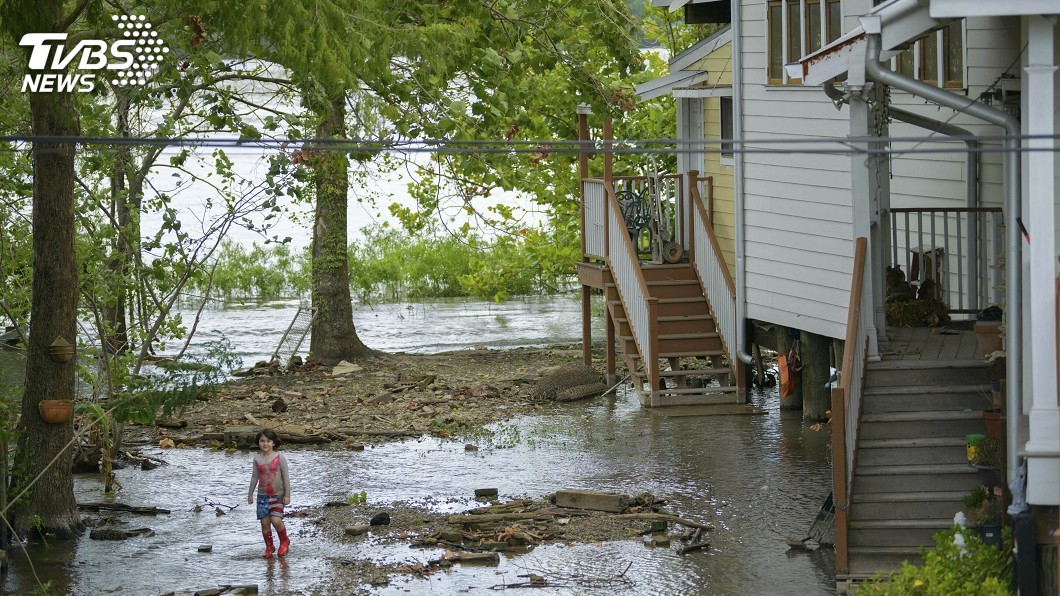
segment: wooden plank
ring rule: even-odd
[[[629,496],[620,494],[568,489],[559,491],[555,495],[555,505],[562,507],[574,508],[617,513],[627,509],[631,500]]]

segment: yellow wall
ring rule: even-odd
[[[712,176],[714,189],[714,230],[731,275],[735,276],[735,259],[734,182],[732,159],[727,157],[724,164],[719,153],[707,153],[701,170],[704,176]],[[707,86],[731,86],[731,44],[726,44],[697,63],[697,67],[705,67],[711,75]],[[704,99],[704,134],[707,139],[721,139],[720,97],[709,97]],[[716,148],[720,145],[708,145],[707,148]]]

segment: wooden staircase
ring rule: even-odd
[[[695,405],[737,403],[738,393],[733,372],[724,356],[724,348],[716,328],[710,307],[699,281],[687,263],[656,265],[644,263],[641,267],[650,297],[658,300],[657,315],[653,326],[658,335],[659,387],[650,387],[644,363],[614,283],[604,283],[607,308],[616,325],[616,335],[633,383],[643,405],[650,406]],[[689,365],[689,359],[695,359],[695,365]]]
[[[849,569],[844,579],[863,579],[881,571],[898,569],[903,560],[920,563],[919,547],[933,547],[933,533],[952,527],[955,513],[965,510],[963,499],[979,482],[975,469],[966,463],[966,434],[985,432],[980,410],[989,403],[990,387],[987,367],[983,360],[885,360],[867,364],[853,479],[849,529]]]

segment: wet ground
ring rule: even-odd
[[[184,594],[228,584],[255,585],[263,594],[430,594],[491,593],[538,574],[550,581],[548,588],[531,588],[534,594],[811,594],[833,592],[834,559],[831,549],[790,553],[784,535],[804,536],[830,489],[826,434],[809,430],[797,413],[780,413],[775,392],[754,395],[754,402],[767,412],[760,415],[667,417],[640,407],[634,395],[622,390],[615,396],[559,406],[492,426],[493,434],[451,441],[432,438],[389,443],[354,452],[340,447],[287,449],[294,481],[292,511],[309,513],[288,518],[294,546],[286,560],[262,560],[257,522],[244,501],[250,476],[248,452],[144,449],[169,463],[155,470],[120,470],[117,502],[172,510],[156,517],[113,514],[115,528],[150,528],[152,534],[119,541],[79,540],[73,543],[29,544],[32,569],[25,556],[14,552],[12,569],[0,587],[5,593],[24,594],[34,588],[34,572],[61,594]],[[647,492],[667,501],[673,514],[715,525],[709,549],[679,556],[675,548],[646,547],[640,538],[601,543],[541,546],[518,556],[502,555],[499,567],[459,565],[426,578],[392,574],[387,585],[369,585],[362,561],[415,564],[439,557],[441,549],[412,548],[386,530],[351,539],[324,532],[320,519],[323,504],[364,491],[370,509],[389,510],[396,502],[452,514],[480,504],[472,499],[475,488],[497,488],[501,498],[537,498],[568,488],[634,493]],[[554,306],[539,303],[498,313],[492,306],[419,307],[452,313],[452,323],[473,315],[490,334],[498,324],[530,334],[525,344],[557,343],[571,339],[539,332],[544,327],[569,332],[579,329],[577,304],[566,301]],[[386,337],[405,350],[436,351],[423,346],[463,347],[491,343],[443,329],[434,336],[427,316],[413,316],[414,309],[388,310],[369,345],[394,352]],[[284,328],[294,310],[288,306],[256,328],[257,341],[236,343],[250,360],[276,339],[266,328]],[[103,502],[102,484],[94,475],[76,477],[78,502]],[[237,322],[213,331],[235,339],[242,326]],[[513,330],[498,341],[518,342]],[[261,319],[261,307],[245,315]],[[200,554],[197,547],[208,544],[213,551]],[[476,443],[477,451],[465,450],[466,442]],[[406,330],[399,322],[420,322]],[[358,322],[363,333],[373,326]]]

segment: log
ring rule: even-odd
[[[358,536],[364,534],[368,532],[371,526],[367,524],[363,524],[361,525],[357,525],[345,528],[345,534],[349,536]]]
[[[448,523],[454,525],[464,525],[510,521],[533,519],[549,519],[555,516],[551,512],[537,512],[504,513],[496,514],[453,515],[447,518]]]
[[[677,552],[680,556],[697,550],[710,548],[710,542],[702,542],[694,543],[682,546],[677,549]]]
[[[663,520],[688,527],[710,531],[715,530],[713,526],[667,514],[655,513],[633,513],[629,514],[622,514],[615,516],[619,518],[653,520]]]
[[[608,493],[594,491],[574,490],[564,490],[556,492],[554,501],[557,506],[608,512],[619,513],[626,510],[632,501],[629,496],[620,494]]]
[[[476,564],[499,565],[500,560],[499,553],[495,552],[483,552],[479,553],[471,552],[459,552],[454,560],[467,564]]]
[[[78,508],[91,511],[117,511],[149,515],[168,514],[172,511],[151,506],[135,506],[119,503],[79,503]]]
[[[423,433],[418,431],[398,430],[363,430],[348,428],[339,428],[335,430],[343,435],[352,436],[370,436],[393,437],[420,437]]]

